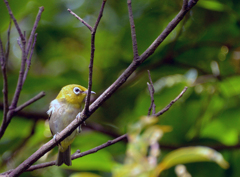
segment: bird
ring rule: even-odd
[[[55,140],[57,134],[59,133],[71,123],[76,117],[81,110],[81,106],[84,99],[88,92],[88,89],[80,85],[75,84],[71,84],[63,87],[60,91],[56,98],[50,103],[49,109],[47,113],[49,117],[49,122],[50,130]],[[58,144],[58,156],[55,164],[60,167],[63,163],[68,166],[72,166],[71,157],[71,149],[70,147],[76,135],[81,132],[81,127],[79,127],[79,129],[74,130],[71,134]],[[92,91],[91,91],[91,93],[96,93]]]

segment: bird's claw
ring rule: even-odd
[[[81,125],[79,125],[77,131],[79,133],[81,133],[82,130]]]
[[[58,131],[53,137],[53,138],[55,141],[56,142],[57,142],[57,138],[56,137],[59,133]],[[56,143],[61,146],[61,142]]]
[[[79,122],[79,118],[81,121],[81,112],[79,113],[78,114],[76,117]],[[79,125],[77,130],[79,134],[82,130],[81,126],[82,124],[80,125]],[[85,121],[83,121],[83,122],[83,125],[87,126],[86,125]]]

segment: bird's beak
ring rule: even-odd
[[[85,91],[83,92],[87,94],[88,94],[88,90],[87,90]],[[91,91],[91,94],[97,94],[93,91]]]

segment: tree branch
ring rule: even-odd
[[[182,10],[183,8],[183,10],[187,10],[188,6],[188,0],[183,0]]]
[[[2,41],[0,37],[0,57],[1,67],[3,78],[3,91],[2,89],[3,95],[3,118],[1,127],[6,125],[7,121],[8,105],[9,105],[8,100],[8,87],[7,70],[6,66],[7,64],[7,60],[8,54],[5,54],[3,47]],[[8,44],[7,46],[9,49],[10,41],[8,41]],[[8,40],[11,40],[9,38],[8,36]],[[7,50],[9,50],[8,48]]]
[[[37,34],[36,32],[34,39],[34,41],[32,46],[30,55],[28,60],[27,61],[27,67],[24,73],[23,80],[23,82],[25,82],[29,69],[30,69],[31,61],[33,53],[37,39]]]
[[[15,109],[14,110],[15,113],[20,111],[26,107],[40,99],[45,96],[45,92],[40,92],[39,94],[34,97],[23,104],[19,106]]]
[[[70,13],[74,16],[81,22],[92,32],[93,30],[91,26],[81,18],[79,16],[69,9],[67,9],[69,12]]]
[[[28,56],[31,46],[33,39],[34,34],[36,39],[36,35],[35,33],[39,22],[41,18],[41,15],[44,10],[44,7],[43,6],[39,8],[39,12],[38,13],[33,27],[29,38],[28,41],[28,42],[26,50],[26,55]]]
[[[11,25],[11,21],[12,23],[11,18],[9,24],[9,25],[7,33],[7,46],[6,53],[5,58],[6,56],[6,61],[5,62],[7,63],[9,57],[10,45],[10,37]]]
[[[19,76],[16,89],[15,92],[12,102],[9,108],[11,110],[16,108],[18,100],[19,100],[20,93],[22,89],[23,83],[23,79],[25,67],[26,59],[27,61],[26,50],[26,41],[24,41],[26,40],[22,41],[22,56],[21,67],[19,72]]]

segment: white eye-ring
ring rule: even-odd
[[[73,92],[77,95],[81,93],[81,89],[77,87],[76,86],[73,90]]]

